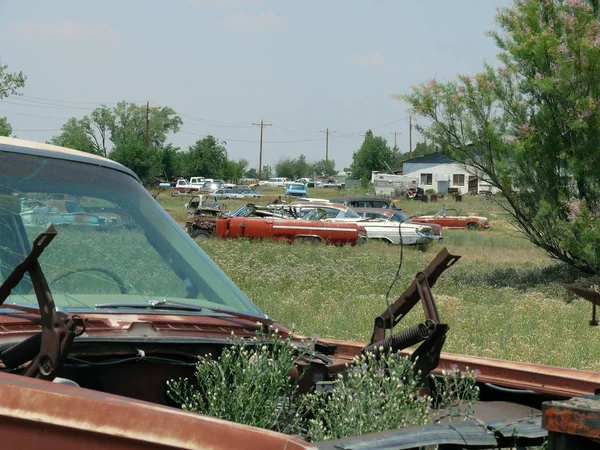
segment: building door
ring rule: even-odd
[[[478,178],[479,177],[470,175],[468,179],[468,192],[472,194],[477,194],[478,192]]]

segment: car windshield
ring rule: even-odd
[[[353,218],[353,219],[362,217],[357,213],[357,212],[350,208],[348,208],[345,212],[344,217],[347,218]]]
[[[406,221],[408,218],[405,214],[398,212],[391,217],[391,221],[394,222],[401,222],[399,223]]]
[[[58,306],[68,310],[89,309],[100,303],[139,302],[167,299],[200,306],[215,307],[256,314],[262,314],[251,302],[133,177],[117,170],[84,163],[9,152],[0,150],[0,284],[30,251],[33,240],[52,223],[59,231],[39,259],[42,268]],[[27,276],[12,292],[8,300],[12,302],[38,304]],[[73,213],[61,207],[58,201],[45,201],[50,192],[80,197]]]
[[[305,186],[302,184],[290,184],[289,187],[290,190],[305,190]]]

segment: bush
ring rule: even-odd
[[[237,341],[233,332],[230,344],[215,361],[210,354],[199,358],[195,373],[196,385],[191,385],[187,379],[171,380],[168,384],[168,395],[185,410],[199,413],[242,424],[250,425],[289,434],[299,434],[301,421],[297,391],[297,381],[292,381],[288,374],[305,354],[290,344],[291,336],[281,340],[277,329],[264,333],[260,328],[251,342]]]
[[[239,423],[291,434],[299,434],[313,442],[426,424],[431,421],[430,407],[434,398],[420,394],[422,379],[420,371],[416,372],[414,362],[398,353],[380,353],[356,356],[347,366],[346,375],[341,375],[330,385],[331,389],[300,396],[298,392],[298,381],[288,376],[302,358],[311,358],[314,340],[299,347],[293,345],[289,336],[282,340],[277,330],[271,328],[266,334],[260,328],[252,341],[238,341],[232,333],[231,344],[215,361],[210,354],[200,358],[196,368],[196,384],[190,384],[187,379],[172,380],[168,382],[168,395],[184,409]],[[456,370],[433,381],[436,404],[443,408],[461,407],[466,400],[468,406],[477,399],[478,393],[473,372],[462,374]]]
[[[384,355],[371,354],[367,356],[362,355],[355,358],[348,366],[346,376],[339,375],[331,392],[319,392],[308,396],[309,408],[315,416],[309,421],[307,436],[310,441],[328,440],[405,427],[424,425],[430,421],[429,412],[431,397],[419,396],[420,373],[415,373],[413,361],[398,354],[388,353]]]

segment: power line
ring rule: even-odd
[[[76,107],[56,106],[52,106],[41,104],[36,104],[18,103],[4,100],[0,100],[0,103],[28,107],[40,108],[51,109],[56,109],[67,110],[71,109],[84,110],[93,110],[97,108],[83,107]]]

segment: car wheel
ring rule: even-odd
[[[230,200],[231,198],[228,196],[225,197],[226,200]]]
[[[301,237],[296,237],[294,240],[295,243],[310,244],[316,246],[322,243],[322,239],[315,237],[303,236],[299,236]]]
[[[477,230],[479,227],[477,223],[471,222],[467,224],[466,228],[469,230]]]
[[[192,232],[190,236],[192,238],[196,241],[202,241],[210,238],[211,236],[208,231],[204,230],[197,230],[193,232]]]

